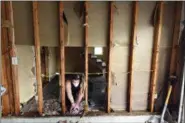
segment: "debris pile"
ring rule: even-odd
[[[47,99],[49,100],[44,100],[44,114],[47,115],[59,115],[61,111],[61,106],[58,100],[56,99]]]

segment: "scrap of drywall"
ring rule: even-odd
[[[16,45],[17,49],[18,65],[18,72],[19,82],[20,102],[23,103],[28,101],[35,93],[34,86],[35,81],[36,83],[36,78],[34,72],[36,70],[31,71],[33,67],[34,68],[35,68],[35,64],[34,66],[35,60],[34,55],[35,55],[33,51],[31,46],[26,46]]]

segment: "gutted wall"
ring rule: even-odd
[[[38,9],[39,19],[38,17],[40,24],[39,22],[40,38],[41,46],[58,46],[59,42],[59,14],[58,10],[59,10],[57,2],[47,1],[48,2],[40,1],[39,4],[39,11]],[[15,32],[15,38],[16,44],[21,45],[33,45],[34,43],[33,30],[32,3],[31,1],[20,1],[18,2],[13,2],[13,7],[14,13],[15,17],[14,15]],[[68,30],[67,25],[68,24],[64,23],[65,31],[65,39],[67,45],[68,39]]]
[[[132,6],[132,2],[114,2],[116,8],[114,9],[113,30],[113,43],[114,43],[112,59],[112,75],[113,77],[111,95],[111,107],[116,110],[121,110],[126,109],[127,101],[126,97],[127,93],[127,89],[128,64],[130,37],[131,28]],[[151,62],[153,42],[153,38],[154,28],[151,23],[152,17],[156,2],[150,2],[139,2],[138,22],[137,29],[137,37],[135,43],[134,61],[133,90],[133,110],[146,110],[147,108],[149,87],[150,82],[151,66]],[[162,31],[162,35],[160,44],[159,57],[159,65],[157,87],[158,94],[163,87],[166,82],[168,74],[169,64],[172,42],[173,25],[174,21],[174,16],[175,2],[164,2],[163,26]],[[90,46],[101,46],[106,47],[108,39],[108,2],[89,2],[89,24],[88,22],[89,30],[89,35],[88,40]],[[39,2],[39,13],[41,46],[53,46],[57,47],[59,39],[58,11],[58,7],[57,2]],[[13,2],[14,11],[15,29],[16,44],[23,45],[33,45],[33,30],[32,17],[31,2]],[[83,28],[84,30],[82,19],[75,13],[74,9],[78,4],[78,2],[64,2],[64,11],[66,15],[68,23],[65,28],[67,31],[68,38],[66,38],[66,46],[74,47],[78,47],[83,45]],[[73,52],[66,48],[66,64],[71,64],[68,66],[66,65],[66,71],[80,71],[78,67],[83,66],[83,62],[77,58],[79,58],[78,53],[82,51],[78,48]],[[161,100],[162,102],[162,96],[158,95]],[[75,64],[76,68],[72,65]],[[159,103],[159,107],[162,103]],[[55,51],[58,53],[58,50]],[[57,62],[58,65],[58,59]]]
[[[156,105],[156,107],[161,106],[163,106],[164,99],[159,93],[162,92],[161,94],[165,94],[166,92],[167,91],[162,91],[162,89],[165,90],[167,89],[167,86],[165,86],[169,83],[167,82],[169,75],[170,65],[171,51],[172,47],[173,31],[174,27],[173,27],[175,15],[174,16],[175,8],[175,4],[174,4],[170,2],[166,2],[168,3],[165,3],[164,10],[163,25],[161,39],[159,53],[159,63],[158,76],[156,88],[158,93],[158,99]]]
[[[133,110],[147,110],[148,97],[151,68],[151,61],[153,42],[153,35],[154,29],[151,23],[151,19],[154,7],[155,7],[155,2],[139,2],[138,22],[136,39],[135,43],[134,62],[133,96],[133,100],[132,102],[133,106]],[[130,33],[130,24],[131,6],[130,2],[116,2],[117,9],[119,14],[114,14],[114,40],[115,46],[113,49],[113,67],[112,65],[113,73],[113,77],[114,79],[113,84],[111,102],[112,100],[112,107],[116,109],[126,109],[127,101],[126,97],[127,87],[128,65],[128,56],[129,58],[128,48]],[[168,74],[171,49],[172,45],[172,39],[174,15],[174,10],[175,6],[174,2],[165,2],[164,7],[162,35],[161,40],[159,54],[159,67],[158,74],[157,89],[157,93],[163,89]],[[121,91],[123,93],[117,93]],[[120,57],[120,52],[122,53]],[[159,103],[162,105],[162,102]],[[162,101],[164,100],[159,100]]]
[[[35,69],[35,65],[34,52],[34,48],[31,46],[24,46],[16,45],[17,49],[18,64],[18,73],[19,87],[20,97],[20,101],[21,103],[26,102],[35,94],[34,87],[34,83],[36,82]]]
[[[26,102],[32,97],[33,97],[37,89],[36,87],[36,83],[35,66],[35,57],[34,48],[33,46],[23,45],[16,45],[17,49],[18,64],[18,77],[19,83],[20,101],[22,103]],[[49,50],[48,63],[48,68],[49,78],[52,78],[57,71],[56,60],[57,59],[56,54],[56,49],[53,47],[49,47],[48,50]]]
[[[115,10],[113,22],[113,30],[116,30],[114,31],[113,32],[113,42],[114,44],[112,56],[112,74],[113,78],[111,98],[111,108],[119,110],[126,109],[127,101],[126,97],[127,93],[127,79],[128,73],[127,75],[128,61],[128,54],[129,48],[128,50],[130,36],[131,24],[131,7],[132,3],[130,2],[115,2],[115,4],[118,8],[119,9]],[[118,96],[113,96],[116,95]]]
[[[41,46],[58,46],[59,40],[59,26],[58,7],[57,2],[48,2],[40,1],[39,4],[39,18],[40,24],[39,22],[40,32],[40,38]],[[92,46],[104,46],[106,45],[108,30],[108,3],[106,2],[90,2],[89,15],[89,37],[90,35],[89,41],[89,45]],[[17,44],[22,45],[33,45],[34,43],[33,36],[33,32],[32,3],[30,2],[18,1],[20,2],[13,2],[13,5],[14,15],[16,45]],[[65,24],[65,36],[66,46],[82,46],[83,44],[83,30],[84,28],[82,18],[78,17],[74,9],[77,6],[79,2],[75,2],[69,1],[71,2],[64,2],[64,11],[67,18],[68,23],[68,27],[66,23]],[[99,31],[94,31],[95,29]]]

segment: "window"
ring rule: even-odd
[[[94,55],[102,55],[103,53],[103,48],[101,47],[95,47],[94,50]]]

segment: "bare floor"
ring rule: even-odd
[[[90,111],[90,112],[82,114],[83,115],[76,115],[82,117],[89,116],[87,117],[92,116],[135,116],[150,115],[159,115],[159,114],[158,112],[154,113],[152,113],[144,111],[135,111],[131,112],[123,111],[117,111],[109,113],[108,113],[101,111]],[[20,115],[19,117],[52,117],[56,116],[54,117],[67,116],[72,116],[70,115],[61,115],[63,114],[59,115],[55,115],[49,116],[46,115],[40,116],[38,112],[27,112],[25,113]],[[10,117],[14,117],[10,115],[3,118]]]

